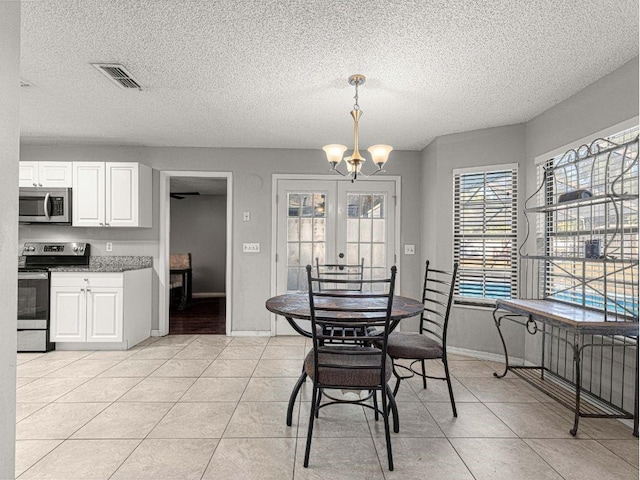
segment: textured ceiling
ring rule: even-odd
[[[113,144],[117,145],[318,148],[327,143],[352,144],[351,111],[354,89],[345,81],[350,74],[363,73],[369,78],[360,93],[362,146],[387,142],[397,149],[420,150],[438,135],[527,121],[638,55],[638,0],[525,0],[425,0],[405,1],[369,0],[348,3],[341,0],[214,0],[191,1],[169,0],[42,0],[22,2],[22,78],[34,85],[22,88],[21,125],[24,144]],[[143,91],[120,89],[89,64],[94,62],[121,62],[144,87]]]

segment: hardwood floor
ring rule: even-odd
[[[207,297],[205,298],[194,298],[192,302],[183,310],[179,311],[173,307],[170,309],[169,320],[169,334],[219,334],[224,335],[226,327],[226,297]]]

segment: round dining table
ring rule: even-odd
[[[312,338],[310,309],[308,292],[292,292],[270,298],[266,302],[266,308],[271,312],[285,317],[288,322],[295,331],[305,337]],[[329,300],[321,297],[316,299],[316,303],[331,302],[331,307],[347,307],[377,310],[369,312],[351,312],[347,311],[333,312],[334,318],[346,318],[353,319],[362,318],[373,319],[384,318],[387,312],[380,312],[379,308],[387,306],[387,298],[373,298],[364,295],[360,298],[352,291],[347,291],[344,298],[337,298],[333,295]],[[391,325],[391,330],[394,330],[402,319],[412,317],[422,313],[424,308],[423,303],[417,300],[401,296],[394,296],[390,315]],[[286,424],[292,426],[292,417],[296,397],[307,376],[304,368],[291,394],[287,411]],[[298,324],[297,319],[305,322]]]
[[[308,292],[292,292],[272,297],[266,301],[266,308],[271,312],[285,317],[293,329],[301,335],[311,338],[312,334],[309,322],[308,329],[294,320],[305,320],[310,321],[310,315],[309,296]],[[408,297],[394,296],[390,318],[392,331],[396,328],[400,320],[421,314],[424,307],[422,302]],[[371,308],[372,310],[386,307],[387,299],[383,298],[372,298],[364,295],[361,299],[351,290],[342,298],[331,297],[332,307]],[[385,317],[386,313],[377,311],[367,312],[351,312],[346,311],[335,314],[339,317],[353,319],[362,318],[372,319]],[[319,304],[327,300],[319,297],[315,302]]]

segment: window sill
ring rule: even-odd
[[[461,308],[481,310],[492,311],[495,309],[495,301],[490,300],[486,301],[478,300],[472,300],[454,299],[453,306],[457,308]]]

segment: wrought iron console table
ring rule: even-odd
[[[569,433],[576,435],[580,417],[602,418],[607,417],[634,419],[633,435],[638,437],[638,372],[637,341],[639,330],[638,321],[604,321],[602,313],[556,301],[544,300],[497,300],[493,316],[504,349],[505,359],[505,369],[501,374],[493,373],[496,377],[503,378],[509,370],[575,412],[574,425]],[[631,347],[635,348],[634,409],[633,414],[612,403],[613,387],[613,360],[612,358],[610,395],[609,399],[604,399],[583,388],[582,369],[585,349],[611,349],[612,357],[614,349],[623,349],[621,398],[624,397],[624,380],[626,350]],[[506,343],[501,331],[502,320],[509,320],[526,327],[528,333],[534,335],[540,331],[542,335],[541,366],[510,366]],[[564,348],[566,361],[566,346],[571,348],[574,378],[573,382],[556,374],[548,367],[554,358],[554,353],[549,351],[556,344],[556,369],[561,350],[561,341]],[[601,344],[596,342],[594,335],[601,340]],[[589,369],[592,373],[595,365],[591,364]],[[576,394],[572,399],[571,388]],[[602,353],[598,358],[602,360]]]

